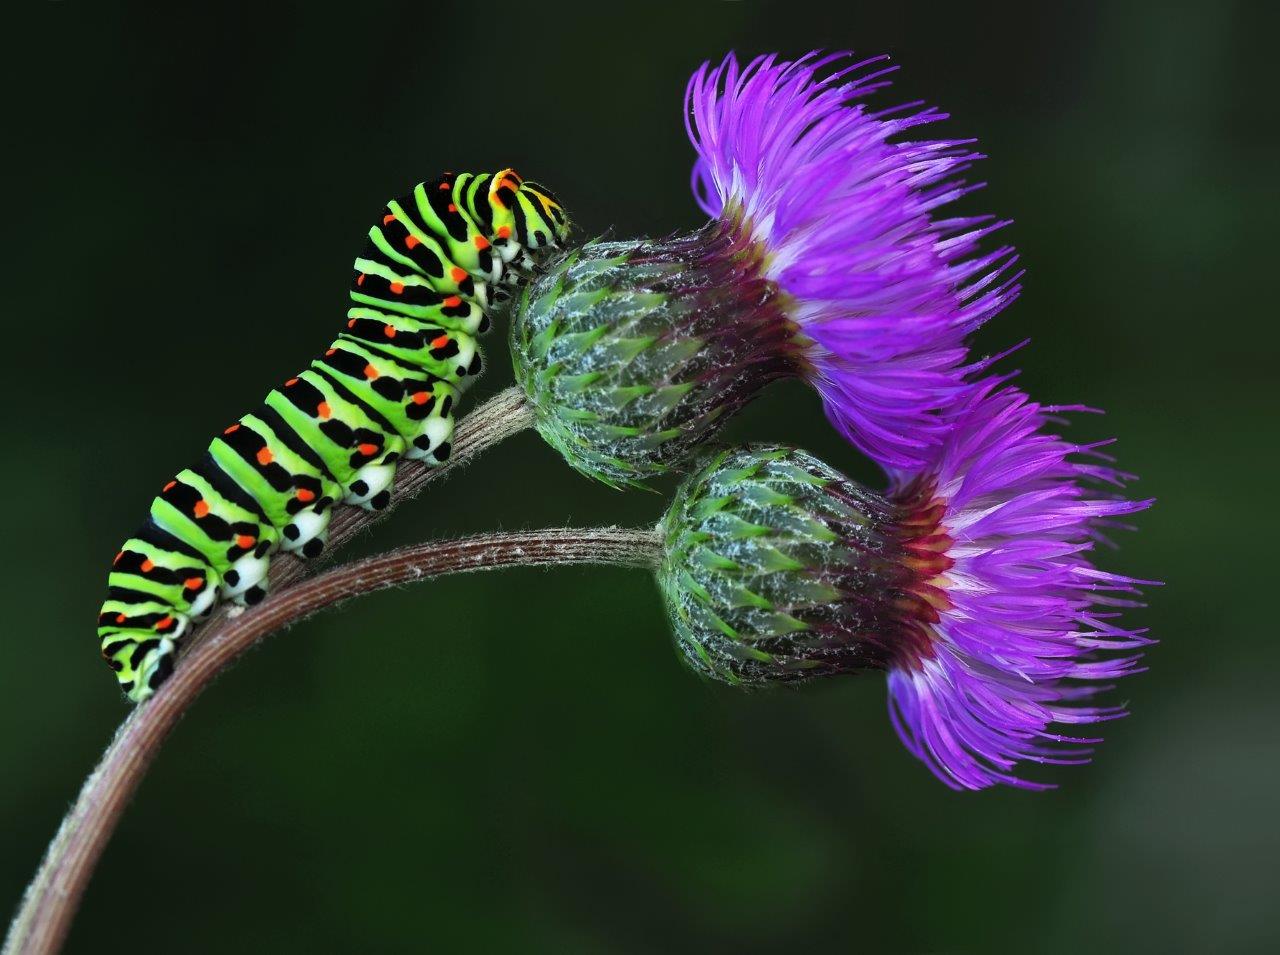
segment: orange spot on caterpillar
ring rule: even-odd
[[[481,235],[476,235],[473,240],[475,247],[479,250],[487,249],[490,245],[488,239]]]
[[[394,326],[390,324],[384,325],[384,333],[387,338],[394,338],[396,335],[396,330]]]
[[[357,319],[351,317],[347,323],[347,328],[352,328],[356,325]]]
[[[295,497],[302,502],[309,502],[315,498],[315,492],[306,488],[297,488]]]
[[[337,350],[333,348],[329,348],[331,349],[326,350],[325,355],[327,357],[332,356]]]
[[[117,624],[122,624],[126,622],[127,618],[124,613],[118,613],[115,619]]]
[[[366,277],[364,273],[361,273],[356,280],[356,284],[359,286],[363,285]]]
[[[265,466],[271,463],[274,459],[273,453],[268,446],[264,446],[257,452],[256,457],[258,463]]]
[[[155,563],[150,559],[145,559],[140,566],[141,571],[145,573],[154,569]]]
[[[256,541],[254,536],[241,534],[236,537],[236,545],[242,549],[247,550],[253,546]]]
[[[363,456],[372,456],[377,452],[378,446],[371,443],[360,443],[357,449]]]
[[[121,549],[114,557],[112,562],[113,566],[119,562],[123,557],[125,552]]]
[[[460,267],[455,266],[450,273],[452,280],[456,283],[462,282],[467,276],[466,271]]]
[[[297,384],[298,380],[297,376],[289,379],[285,383],[285,387],[291,387]]]
[[[175,622],[172,616],[167,615],[156,622],[154,629],[158,631],[162,631],[171,628]]]
[[[511,227],[506,225],[498,227],[497,234],[497,238],[506,239],[510,237],[512,233]]]
[[[240,428],[240,423],[235,423],[223,430],[223,434],[226,435],[232,434]]]
[[[330,405],[327,401],[321,401],[316,408],[316,412],[319,417],[323,419],[328,419],[332,413]]]
[[[405,237],[405,244],[407,248],[411,250],[420,244],[420,240],[415,236],[410,234]]]
[[[450,190],[451,186],[448,182],[444,182],[439,185],[438,189],[441,191],[445,191]]]
[[[396,220],[396,215],[389,213],[384,216],[382,221],[384,226]]]
[[[365,367],[363,371],[366,377],[371,380],[375,379],[379,377],[379,373],[372,363],[368,363]]]
[[[456,204],[450,203],[447,207],[447,211],[451,213],[457,213],[457,208]]]
[[[398,295],[403,293],[404,289],[404,283],[400,282],[391,282],[389,286],[391,292]]]
[[[430,342],[430,348],[437,349],[444,347],[449,341],[449,336],[446,334],[442,334]]]
[[[412,401],[416,404],[420,405],[425,404],[430,397],[429,392],[417,392],[412,395]]]
[[[443,300],[443,306],[451,308],[456,307],[460,305],[462,300],[459,296],[454,295],[448,297]]]
[[[192,577],[186,579],[184,582],[185,589],[192,590],[198,590],[204,585],[204,578],[200,577]]]
[[[176,480],[171,480],[166,484],[165,484],[162,490],[162,493],[166,493],[174,487],[176,486]]]
[[[198,518],[202,518],[208,514],[210,510],[210,506],[206,500],[200,498],[193,507],[193,513]]]

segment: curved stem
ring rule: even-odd
[[[596,529],[557,529],[484,535],[459,540],[424,543],[348,564],[279,590],[251,611],[229,619],[190,651],[155,696],[129,714],[86,783],[51,844],[15,918],[4,949],[6,955],[55,953],[63,942],[91,874],[124,809],[173,726],[212,680],[259,640],[326,607],[359,595],[445,574],[502,567],[577,564],[653,566],[659,557],[660,539],[655,529],[600,528]],[[368,522],[355,520],[353,528]]]

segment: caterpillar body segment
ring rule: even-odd
[[[272,390],[263,403],[218,434],[199,463],[176,474],[153,501],[147,520],[115,557],[97,627],[103,655],[130,701],[141,702],[171,673],[178,641],[225,599],[249,606],[265,597],[270,560],[278,550],[313,559],[324,549],[333,506],[342,503],[376,511],[387,506],[400,459],[438,464],[448,459],[459,395],[483,368],[475,336],[489,329],[491,309],[569,237],[569,222],[553,194],[507,169],[496,173],[444,175],[388,203],[355,262],[346,323],[336,340],[305,369]]]

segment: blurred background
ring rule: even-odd
[[[8,223],[11,239],[6,374],[5,664],[0,676],[0,900],[10,911],[66,808],[127,708],[99,658],[93,626],[110,559],[164,479],[336,334],[360,237],[387,199],[442,170],[515,167],[555,189],[586,234],[655,235],[697,226],[680,105],[687,76],[705,58],[826,47],[890,54],[903,69],[882,104],[923,98],[952,112],[940,134],[980,137],[988,186],[964,208],[1008,217],[1027,272],[1024,296],[982,335],[985,353],[1033,337],[1011,363],[1036,398],[1108,408],[1073,427],[1081,439],[1118,435],[1120,461],[1159,502],[1105,566],[1168,583],[1135,618],[1162,640],[1120,692],[1134,715],[1110,727],[1093,766],[1042,773],[1059,791],[952,794],[906,753],[890,729],[879,676],[752,696],[698,681],[673,655],[654,583],[643,572],[590,568],[464,576],[360,600],[271,639],[215,684],[177,728],[107,851],[70,938],[69,951],[275,952],[448,950],[607,951],[1277,951],[1280,748],[1276,634],[1261,571],[1276,531],[1256,476],[1276,473],[1273,323],[1277,189],[1272,37],[1261,3],[1010,4],[987,8],[742,2],[566,8],[365,3],[326,15],[300,4],[208,9],[34,4],[10,35]],[[655,521],[669,491],[616,493],[579,477],[527,432],[398,512],[345,556],[488,529]],[[868,482],[877,474],[827,428],[814,395],[799,385],[774,387],[734,423],[729,438],[793,441]],[[487,338],[489,365],[472,404],[511,382],[503,331]]]

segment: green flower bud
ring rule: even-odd
[[[511,342],[516,377],[534,407],[538,431],[579,471],[612,485],[632,484],[666,471],[719,429],[722,423],[766,384],[795,370],[802,339],[783,312],[783,293],[762,275],[761,249],[733,223],[715,222],[693,235],[660,241],[592,242],[564,258],[524,290],[513,311]]]
[[[679,650],[694,670],[729,683],[762,684],[888,666],[896,656],[929,642],[928,622],[936,618],[927,581],[948,559],[931,555],[923,561],[910,545],[934,532],[928,512],[922,524],[917,511],[868,491],[805,452],[777,447],[755,446],[718,453],[683,483],[661,526],[666,542],[658,576]]]

